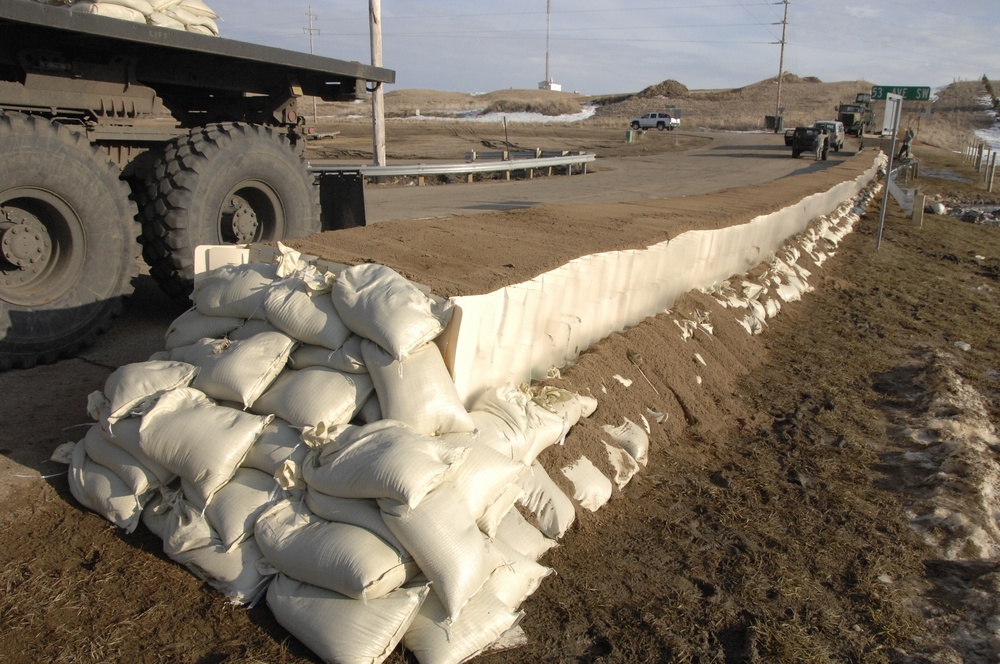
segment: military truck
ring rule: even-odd
[[[859,136],[863,133],[870,132],[874,126],[874,114],[871,104],[871,95],[867,93],[857,93],[855,103],[841,103],[837,108],[837,120],[844,124],[846,131],[849,135]]]
[[[0,370],[52,362],[91,344],[121,310],[137,270],[139,249],[159,285],[182,303],[188,297],[193,277],[193,249],[202,244],[261,242],[311,234],[324,228],[338,203],[323,195],[303,158],[304,122],[296,107],[301,96],[312,96],[328,101],[351,101],[366,97],[369,83],[394,83],[392,70],[177,30],[75,12],[24,0],[7,0],[0,7]]]

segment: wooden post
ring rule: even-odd
[[[373,160],[375,166],[383,166],[386,162],[384,89],[381,82],[376,82],[373,92],[372,103],[373,114],[372,118],[373,126]],[[380,0],[369,0],[370,18],[371,60],[372,66],[379,67],[383,66],[382,51],[382,38],[381,23]]]
[[[913,207],[911,217],[917,227],[922,227],[922,223],[924,211],[925,195],[915,190],[913,197]]]
[[[989,169],[989,173],[987,181],[987,190],[992,193],[995,174],[996,164],[996,153],[994,152]]]

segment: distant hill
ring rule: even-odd
[[[782,75],[780,101],[776,76],[740,88],[705,90],[691,90],[681,82],[671,79],[649,86],[638,92],[590,96],[567,92],[527,89],[514,89],[475,94],[417,89],[393,90],[385,94],[386,118],[403,118],[418,115],[447,117],[464,113],[494,111],[505,112],[532,111],[547,115],[575,114],[589,104],[597,107],[595,115],[584,122],[589,125],[627,127],[628,119],[673,105],[682,111],[682,131],[758,131],[764,129],[765,116],[780,114],[787,128],[835,118],[837,105],[854,101],[857,93],[871,91],[872,83],[865,80],[824,82],[815,77],[802,77],[789,72]],[[906,102],[902,124],[918,128],[918,140],[950,149],[960,149],[967,144],[974,129],[991,126],[993,121],[982,101],[986,93],[982,81],[958,81],[937,91],[932,102]],[[365,104],[325,105],[322,113],[332,118],[371,114]]]

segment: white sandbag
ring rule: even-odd
[[[403,647],[412,652],[420,664],[461,664],[482,653],[504,633],[517,625],[523,617],[523,613],[512,609],[490,592],[482,591],[470,600],[460,616],[452,621],[443,605],[432,591],[402,638]]]
[[[575,520],[575,509],[573,503],[551,479],[541,464],[536,461],[531,465],[531,472],[521,475],[519,482],[524,492],[518,502],[533,514],[542,533],[551,539],[558,539],[562,537]]]
[[[516,507],[509,511],[499,523],[494,539],[508,548],[516,551],[536,561],[550,549],[557,544],[555,540],[547,537],[537,528],[526,520]]]
[[[481,530],[489,536],[493,535],[499,522],[515,503],[522,490],[516,481],[520,474],[529,470],[524,464],[514,461],[496,450],[479,442],[474,434],[447,434],[441,438],[469,446],[469,451],[465,459],[449,479],[456,487]]]
[[[191,345],[174,348],[170,353],[170,359],[197,366],[199,371],[190,385],[218,401],[234,401],[248,408],[269,387],[284,368],[296,341],[286,334],[279,332],[265,332],[242,341],[231,341],[227,339],[202,339]]]
[[[420,569],[430,582],[434,593],[441,601],[449,618],[456,619],[468,601],[482,586],[495,569],[505,561],[499,553],[480,531],[452,483],[444,483],[432,491],[414,509],[396,501],[380,499],[379,504],[387,525],[414,558]]]
[[[614,476],[611,478],[620,490],[624,488],[638,472],[640,468],[638,463],[630,454],[620,447],[604,443],[606,448],[609,462],[614,471]]]
[[[183,8],[186,11],[198,16],[205,17],[212,19],[216,19],[220,16],[214,11],[202,0],[180,0],[182,1],[174,6]]]
[[[322,493],[312,488],[308,488],[303,495],[306,506],[312,513],[325,520],[353,525],[366,530],[376,535],[398,551],[405,552],[405,548],[388,528],[376,500],[372,499],[362,499],[342,498]],[[408,561],[413,558],[407,553],[404,558]]]
[[[378,421],[384,419],[377,393],[373,391],[356,415],[355,420],[361,424],[370,424]]]
[[[125,451],[155,477],[157,486],[164,486],[174,481],[178,477],[174,473],[152,459],[142,451],[140,443],[140,429],[142,420],[138,417],[120,419],[115,425],[113,433],[102,428],[102,432],[106,440]],[[101,423],[107,422],[106,415],[100,419]]]
[[[164,491],[151,500],[142,514],[142,521],[151,531],[162,539],[164,551],[171,559],[185,566],[193,575],[207,583],[235,603],[252,604],[261,596],[271,577],[257,570],[262,562],[262,556],[253,538],[249,538],[234,547],[226,548],[199,509],[186,501],[175,491]]]
[[[236,265],[225,265],[210,271],[202,276],[196,284],[192,296],[196,308],[201,314],[242,318],[264,319],[263,302],[277,275],[277,266],[258,263]]]
[[[515,460],[523,461],[528,455],[530,445],[533,441],[534,435],[529,439],[528,405],[531,397],[527,392],[509,383],[488,389],[480,395],[474,403],[470,412],[482,441]]]
[[[507,420],[493,413],[476,409],[469,411],[470,417],[475,425],[475,429],[481,443],[489,446],[512,460],[524,456],[525,444],[524,431],[515,429]]]
[[[268,333],[281,332],[275,326],[265,320],[252,319],[248,319],[229,332],[226,336],[230,341],[241,341],[249,339],[261,333]]]
[[[154,11],[152,4],[146,0],[97,0],[98,4],[117,5],[130,8],[144,15],[148,15]]]
[[[450,301],[436,301],[402,276],[388,267],[374,264],[361,264],[342,271],[335,281],[331,295],[334,304],[343,321],[353,332],[377,344],[396,360],[403,360],[412,352],[439,336],[452,315],[453,305]]]
[[[374,389],[371,378],[365,374],[348,374],[321,367],[310,367],[300,370],[285,369],[272,384],[251,406],[251,411],[260,414],[273,414],[294,426],[315,426],[319,424],[330,426],[349,422],[354,416]]]
[[[304,344],[298,347],[291,355],[289,359],[289,366],[294,369],[300,369],[312,366],[322,366],[346,373],[367,373],[361,351],[362,338],[353,334],[337,349],[332,351],[326,347]]]
[[[563,417],[568,428],[575,426],[581,418],[589,417],[595,412],[598,404],[596,399],[589,396],[577,394],[564,389],[552,386],[543,386],[532,399],[538,405],[554,413]]]
[[[612,440],[612,442],[626,451],[642,466],[646,466],[648,462],[648,453],[649,443],[648,436],[643,428],[625,417],[623,424],[618,426],[606,425],[602,428]]]
[[[164,11],[164,10],[174,6],[180,4],[181,0],[150,0],[150,3],[154,11]]]
[[[384,661],[397,646],[430,591],[427,585],[400,588],[384,597],[366,602],[358,601],[328,590],[300,582],[283,575],[278,575],[268,588],[267,603],[277,621],[324,662],[335,662],[339,664],[377,664]]]
[[[110,428],[119,420],[133,413],[142,414],[163,394],[175,389],[188,386],[197,374],[198,368],[187,363],[172,361],[150,361],[123,365],[110,374],[105,383],[103,392],[108,401],[107,422]]]
[[[94,462],[87,457],[83,443],[77,443],[74,448],[68,476],[70,492],[80,504],[102,516],[127,532],[132,533],[140,521],[143,505],[149,494],[138,496],[112,471]]]
[[[369,531],[354,525],[325,520],[315,515],[300,501],[283,500],[265,511],[256,522],[255,536],[266,561],[273,569],[299,581],[330,590],[355,599],[366,601],[384,596],[402,585],[419,571],[406,551],[392,547],[384,540]]]
[[[555,572],[551,569],[540,564],[530,556],[525,555],[501,542],[497,541],[495,545],[504,557],[506,562],[496,570],[486,582],[481,592],[486,592],[495,596],[512,609],[517,609],[530,595],[534,593],[545,578]]]
[[[258,416],[217,405],[202,393],[192,388],[182,388],[163,395],[152,409],[144,416],[140,429],[140,447],[148,456],[190,483],[193,488],[192,500],[200,504],[207,505],[216,491],[232,478],[243,459],[272,416]]]
[[[526,405],[528,428],[525,434],[527,445],[525,455],[519,459],[528,466],[545,450],[554,445],[562,445],[569,430],[569,424],[563,416],[539,405],[533,401],[529,401]]]
[[[592,512],[597,510],[610,500],[613,490],[613,484],[587,457],[583,456],[570,465],[561,469],[562,474],[573,484],[574,490],[573,498],[584,508]]]
[[[142,23],[146,22],[145,14],[129,7],[103,2],[77,2],[71,6],[74,12],[98,15],[118,19]]]
[[[251,447],[241,464],[244,467],[255,469],[274,477],[286,462],[292,462],[300,475],[302,463],[310,448],[301,440],[301,432],[279,418],[274,418],[265,428]]]
[[[219,36],[220,32],[217,24],[214,20],[203,18],[197,23],[190,23],[184,26],[186,31],[198,34],[203,34],[209,36]]]
[[[222,545],[227,551],[254,534],[254,524],[260,515],[272,505],[285,497],[285,493],[272,476],[251,468],[239,468],[231,480],[218,490],[205,511],[205,517],[219,537]]]
[[[192,307],[173,320],[164,337],[165,347],[168,351],[178,347],[192,344],[204,338],[222,338],[242,324],[243,319],[232,317],[208,316],[201,313]]]
[[[250,538],[228,550],[219,543],[202,548],[183,552],[170,556],[174,561],[185,566],[193,574],[226,597],[234,604],[253,605],[264,593],[272,577],[260,573],[257,567],[263,558],[254,539]]]
[[[100,425],[95,423],[88,430],[87,434],[81,442],[85,449],[87,457],[94,462],[110,470],[122,480],[134,495],[144,494],[163,485],[157,476],[145,467],[126,451],[108,440]]]
[[[303,476],[308,487],[329,495],[347,498],[386,498],[414,507],[456,467],[465,459],[469,449],[469,445],[417,433],[402,423],[391,420],[383,420],[368,425],[347,428],[344,433],[307,455],[304,463]]]
[[[419,432],[429,435],[473,431],[475,426],[466,410],[438,347],[431,342],[411,351],[404,360],[399,361],[370,340],[364,340],[361,345],[363,357],[378,396],[383,417],[404,422]]]
[[[351,335],[351,331],[343,323],[328,293],[310,293],[301,279],[286,279],[272,286],[264,301],[264,311],[266,320],[302,343],[325,347],[332,351],[341,347]]]
[[[521,486],[516,481],[508,485],[486,509],[483,514],[477,520],[477,524],[485,535],[491,538],[495,537],[500,524],[513,506],[515,506],[523,493]],[[528,467],[522,467],[522,473],[531,471]]]
[[[147,23],[154,26],[180,30],[186,30],[185,25],[179,20],[159,11],[156,11],[147,16]]]

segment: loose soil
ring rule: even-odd
[[[1000,649],[1000,535],[995,522],[998,443],[993,425],[1000,413],[1000,230],[928,213],[919,227],[890,201],[880,248],[876,249],[878,198],[823,266],[810,266],[812,291],[782,309],[756,337],[736,323],[741,311],[723,307],[711,293],[691,292],[668,311],[597,344],[550,382],[598,398],[598,411],[575,427],[563,447],[546,450],[541,459],[555,478],[559,467],[600,443],[602,425],[647,419],[652,430],[649,464],[600,511],[578,510],[575,526],[541,561],[556,571],[524,605],[527,646],[481,657],[482,662],[994,662]],[[163,555],[160,541],[142,527],[130,536],[78,505],[69,494],[64,467],[37,459],[84,431],[87,393],[100,387],[114,366],[78,360],[0,376],[3,404],[0,582],[0,661],[315,662],[312,654],[276,624],[266,606],[236,608]],[[828,175],[815,173],[765,187],[611,210],[557,206],[461,220],[489,240],[474,248],[452,220],[375,226],[345,237],[338,260],[394,262],[408,275],[445,295],[492,290],[499,283],[521,281],[561,261],[560,251],[578,255],[670,237],[691,226],[734,223],[743,215],[777,208],[804,183],[821,190]],[[949,202],[974,198],[998,205],[1000,197],[985,193],[963,159],[919,144],[915,152],[925,172],[948,172],[949,178],[920,177],[920,190]],[[713,329],[683,340],[678,321],[707,319]],[[516,235],[535,226],[541,235],[515,244]],[[551,224],[574,227],[575,234],[543,232]],[[413,662],[412,657],[397,650],[388,662]],[[858,169],[864,153],[836,167]]]

